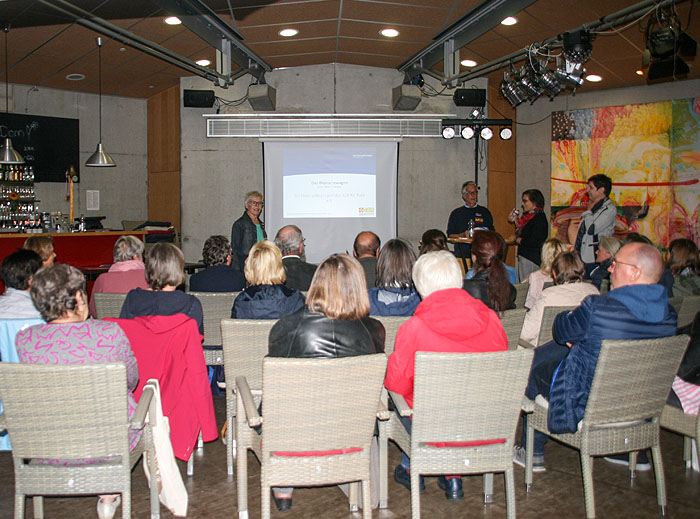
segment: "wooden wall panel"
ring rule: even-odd
[[[148,99],[148,219],[159,221],[170,221],[180,232],[181,226],[180,216],[181,212],[180,183],[180,93],[179,86],[175,86]]]

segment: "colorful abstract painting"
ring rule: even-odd
[[[618,209],[616,235],[622,237],[629,232],[638,232],[648,237],[655,243],[665,247],[674,239],[681,237],[688,238],[700,245],[700,223],[698,219],[700,207],[700,98],[557,112],[552,113],[551,197],[553,234],[567,243],[574,242],[580,218],[587,205],[586,185],[588,177],[601,173],[612,179],[613,189],[610,197]]]

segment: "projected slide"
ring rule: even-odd
[[[376,218],[376,189],[377,161],[375,148],[329,148],[328,146],[308,149],[288,148],[284,150],[283,171],[283,218]]]

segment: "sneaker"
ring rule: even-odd
[[[521,467],[525,467],[526,463],[526,450],[524,447],[515,445],[513,451],[513,462]],[[533,457],[533,472],[542,472],[546,471],[544,460],[544,455],[538,455],[534,454]]]
[[[438,487],[445,492],[446,499],[450,501],[461,500],[464,498],[464,494],[462,486],[462,481],[461,477],[453,477],[448,479],[444,476],[439,476],[437,480]]]
[[[643,471],[647,471],[651,470],[651,465],[648,458],[645,450],[638,452],[636,466],[636,470]],[[624,453],[604,457],[605,460],[611,463],[620,465],[629,466],[629,453]]]
[[[397,465],[395,469],[394,477],[395,481],[406,488],[410,491],[411,490],[410,477],[410,473],[401,465]],[[419,490],[421,494],[424,493],[425,489],[424,478],[420,475],[419,482]]]
[[[97,503],[97,513],[99,519],[112,519],[114,516],[117,508],[121,502],[121,497],[119,494],[114,501],[108,503],[102,501],[100,498]]]

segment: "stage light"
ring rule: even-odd
[[[568,61],[576,63],[585,63],[591,56],[593,47],[590,33],[587,31],[582,29],[577,31],[563,33],[563,52],[564,56]]]
[[[537,77],[538,81],[541,86],[548,97],[552,99],[561,92],[562,86],[559,81],[555,72],[550,70],[544,69],[544,72]]]
[[[559,58],[557,60],[557,67],[555,74],[558,80],[565,86],[575,89],[584,83],[583,77],[585,70],[581,63],[572,62],[567,60],[562,64]]]
[[[511,128],[509,127],[504,127],[500,129],[499,135],[502,140],[508,140],[512,138],[513,133]]]
[[[483,127],[480,132],[480,135],[482,139],[486,140],[490,140],[493,136],[493,132],[491,128],[489,127]]]
[[[500,87],[500,91],[504,98],[515,108],[523,102],[527,100],[527,95],[522,89],[517,81],[511,80],[508,72],[504,72],[504,79],[501,83]]]
[[[451,126],[447,126],[442,128],[442,135],[444,139],[452,139],[455,137],[456,133],[455,128]]]
[[[469,126],[464,126],[461,131],[461,135],[463,139],[468,140],[473,138],[475,134],[475,131],[473,127]]]

